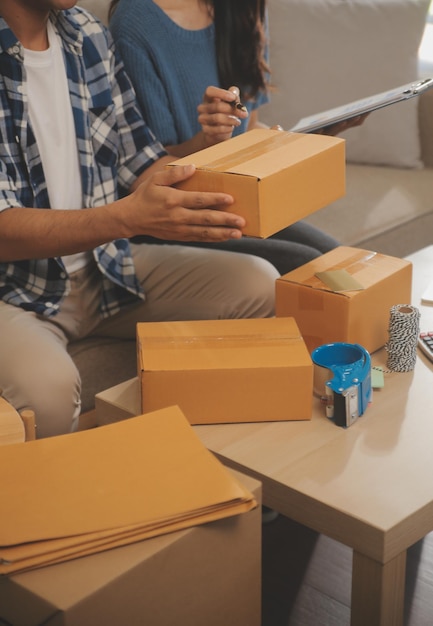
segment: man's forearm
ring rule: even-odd
[[[121,200],[117,203],[91,209],[75,210],[58,210],[48,209],[14,208],[8,209],[0,213],[0,261],[15,261],[25,259],[47,258],[66,255],[90,250],[97,246],[117,238],[127,236],[127,228],[122,219],[121,210]]]

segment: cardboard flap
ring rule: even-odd
[[[350,298],[352,292],[333,288],[319,277],[320,273],[344,271],[358,283],[363,289],[367,289],[402,267],[410,265],[408,261],[367,250],[359,249],[344,246],[340,246],[326,254],[296,269],[279,279],[320,290],[329,291],[335,291]]]
[[[155,371],[167,369],[183,371],[226,368],[234,370],[238,367],[245,369],[254,369],[266,367],[280,367],[287,364],[287,351],[301,363],[310,363],[310,357],[306,349],[294,318],[269,318],[265,319],[177,322],[161,322],[138,324],[137,331],[139,356],[141,369]]]
[[[344,144],[344,140],[324,135],[309,135],[265,129],[256,129],[234,138],[175,161],[168,165],[181,165],[193,163],[200,169],[209,171],[222,172],[251,176],[259,180],[278,171],[283,167],[291,166],[339,143]]]

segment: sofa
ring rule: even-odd
[[[302,117],[410,82],[418,76],[418,49],[423,31],[429,0],[350,0],[269,0],[270,57],[273,89],[271,100],[263,109],[260,117],[269,125],[278,124],[289,130]],[[401,257],[430,244],[433,231],[433,89],[424,95],[371,114],[361,127],[352,129],[343,134],[347,149],[347,185],[345,197],[309,216],[306,221],[335,236],[341,243]],[[135,342],[105,339],[85,339],[69,345],[69,350],[82,376],[82,412],[93,409],[95,393],[137,375]],[[106,22],[109,0],[82,0],[78,3]]]
[[[261,115],[265,122],[289,129],[301,118],[414,81],[419,75],[418,51],[424,30],[429,0],[354,0],[347,2],[336,0],[268,0],[269,10],[271,79],[275,88],[270,101]],[[345,197],[308,217],[307,221],[336,237],[342,244],[357,246],[400,257],[405,256],[431,243],[433,217],[433,89],[422,96],[372,113],[361,127],[352,129],[340,135],[346,140],[347,161]],[[428,75],[433,76],[433,64],[420,68]]]

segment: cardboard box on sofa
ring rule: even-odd
[[[138,323],[137,330],[138,372],[141,389],[142,413],[171,405],[178,405],[191,424],[300,420],[311,419],[313,369],[311,359],[294,318],[280,318]]]
[[[232,194],[235,200],[228,210],[245,218],[247,223],[243,234],[265,238],[338,199],[345,194],[345,143],[342,139],[323,135],[301,134],[264,129],[256,129],[175,161],[167,166],[193,164],[198,168],[192,177],[176,186],[185,190],[218,191]]]
[[[320,345],[332,342],[340,342],[358,343],[371,352],[383,347],[388,339],[390,310],[393,305],[411,303],[412,264],[408,261],[366,250],[341,246],[277,279],[276,284],[276,316],[293,316],[296,320],[306,344],[310,352]],[[337,289],[329,287],[316,273],[326,272],[325,279],[332,279],[343,283]],[[352,285],[352,281],[356,281],[362,289]]]
[[[75,560],[14,575],[0,577],[0,623],[28,626],[93,626],[100,624],[106,626],[118,626],[124,624],[129,626],[183,624],[190,626],[261,626],[261,514],[260,506],[249,512]],[[261,503],[261,483],[233,470],[236,477]]]

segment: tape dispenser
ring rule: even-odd
[[[371,358],[369,352],[360,345],[340,342],[321,345],[313,351],[311,356],[314,364],[314,393],[320,397],[326,406],[326,415],[334,421],[336,425],[346,427],[352,425],[358,417],[362,416],[371,400],[372,391],[371,382]]]

